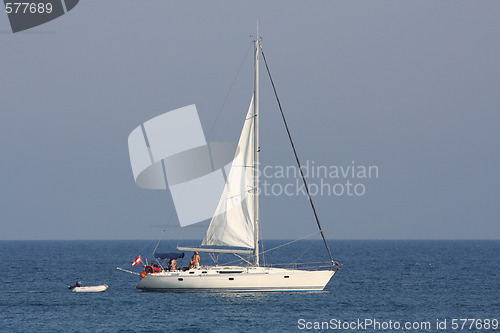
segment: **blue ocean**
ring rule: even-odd
[[[273,332],[328,331],[369,332],[417,332],[468,331],[485,332],[500,331],[500,241],[452,240],[329,240],[335,258],[343,265],[323,292],[297,293],[195,293],[186,294],[141,292],[135,289],[139,276],[115,270],[119,267],[140,272],[140,265],[132,269],[131,262],[139,254],[150,260],[156,241],[1,241],[2,273],[0,277],[0,332]],[[298,261],[320,261],[328,259],[322,241],[304,240],[268,253],[267,263]],[[85,285],[108,284],[110,289],[101,293],[72,293],[66,288],[80,279]],[[158,251],[174,251],[177,241],[166,241],[160,244]],[[265,248],[271,248],[287,241],[266,241]],[[210,264],[210,258],[204,253],[201,264]]]

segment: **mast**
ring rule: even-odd
[[[259,144],[259,47],[260,45],[258,31],[258,22],[257,24],[257,35],[256,40],[254,40],[254,112],[254,182],[253,186],[254,188],[254,262],[255,266],[259,266],[259,153],[260,149]]]

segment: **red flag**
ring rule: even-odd
[[[136,256],[138,257],[134,259],[132,263],[132,267],[133,267],[139,264],[140,263],[142,263],[142,260],[140,255],[138,256]]]

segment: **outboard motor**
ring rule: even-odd
[[[71,290],[75,288],[76,287],[81,287],[83,285],[81,281],[77,281],[75,285],[71,286],[68,287],[69,290]]]

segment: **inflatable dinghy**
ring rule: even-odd
[[[107,285],[87,286],[83,286],[81,281],[79,281],[73,286],[67,287],[73,292],[102,292],[108,289],[108,287]]]
[[[102,292],[108,289],[108,286],[106,285],[98,285],[96,286],[88,286],[76,287],[72,289],[72,292]]]

